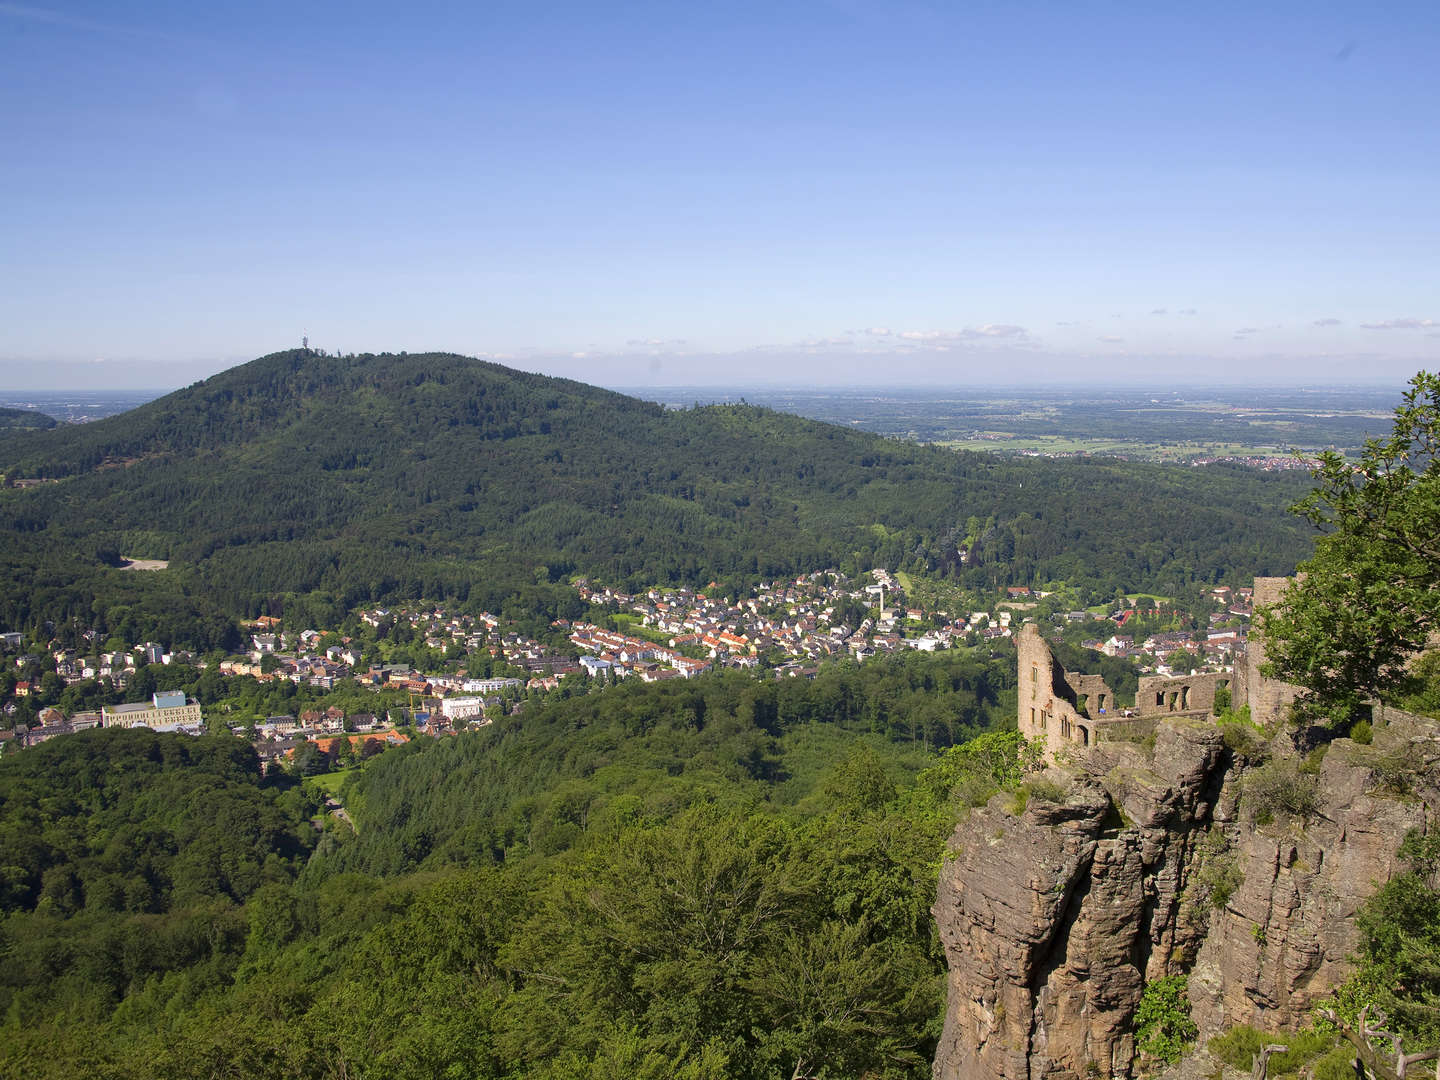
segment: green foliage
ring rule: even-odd
[[[867,664],[868,681],[786,687],[724,677],[679,687],[616,687],[573,707],[533,713],[536,732],[515,724],[443,741],[419,740],[366,765],[358,837],[326,837],[305,874],[269,878],[239,903],[227,897],[129,926],[121,913],[85,912],[62,923],[23,911],[7,919],[0,1073],[24,1061],[31,1076],[106,1073],[115,1077],[330,1076],[372,1071],[399,1077],[687,1076],[759,1080],[777,1075],[926,1077],[939,1033],[945,981],[930,916],[939,848],[951,827],[951,785],[979,769],[1017,785],[1027,758],[1014,732],[950,753],[915,785],[910,740],[885,740],[862,730],[872,695],[888,695],[899,672],[948,670],[939,655],[919,666]],[[143,782],[151,785],[197,777],[191,764],[175,759]],[[795,761],[809,790],[792,790],[788,765],[819,746],[829,763]],[[302,816],[315,810],[288,787],[274,798]],[[498,758],[496,771],[474,771],[484,757]],[[71,956],[57,982],[54,956]],[[407,805],[419,830],[405,828]]]
[[[1313,1029],[1287,1034],[1274,1039],[1274,1043],[1286,1045],[1287,1049],[1272,1056],[1269,1062],[1268,1074],[1278,1077],[1297,1074],[1322,1057],[1329,1057],[1332,1051],[1341,1050],[1341,1057],[1353,1062],[1355,1054],[1347,1045],[1338,1046],[1340,1039],[1335,1033],[1319,1031]],[[1352,1065],[1348,1078],[1355,1077]]]
[[[838,808],[850,813],[861,814],[879,809],[896,798],[897,790],[880,756],[873,748],[865,747],[847,757],[834,767],[823,788],[823,793],[835,803]]]
[[[1402,709],[1434,717],[1440,717],[1440,650],[1429,650],[1414,660],[1407,670],[1408,678],[1398,698],[1398,703]]]
[[[1404,1037],[1407,1052],[1440,1046],[1440,890],[1436,889],[1435,875],[1440,864],[1440,840],[1411,831],[1398,851],[1411,868],[1385,883],[1364,905],[1356,920],[1361,935],[1360,968],[1346,989],[1347,1001],[1363,1001],[1381,1009],[1387,1017],[1387,1028]]]
[[[1220,686],[1215,690],[1213,705],[1215,712],[1217,716],[1222,716],[1230,709],[1232,697],[1231,690],[1228,686]]]
[[[1002,790],[1014,792],[1018,790],[1024,777],[1039,766],[1042,749],[1039,743],[1028,743],[1015,730],[990,732],[947,751],[938,763],[921,775],[919,782],[938,806],[953,802],[958,808],[983,805],[994,795]]]
[[[1194,1044],[1199,1030],[1190,1018],[1186,991],[1188,976],[1181,974],[1150,981],[1145,986],[1135,1015],[1136,1043],[1141,1053],[1168,1064],[1176,1063],[1185,1051]]]
[[[1199,861],[1194,880],[1202,901],[1215,911],[1224,910],[1235,891],[1243,884],[1244,876],[1236,853],[1230,850],[1224,833],[1218,828],[1213,828],[1199,847]]]
[[[26,1019],[56,1013],[103,1019],[115,1008],[183,1007],[228,983],[246,938],[245,904],[267,890],[293,881],[315,841],[307,820],[315,805],[297,790],[262,782],[253,748],[232,738],[196,738],[108,728],[59,738],[0,761],[0,913],[0,954],[0,1015]]]
[[[1372,747],[1363,755],[1363,762],[1368,766],[1375,781],[1375,790],[1379,793],[1404,796],[1412,792],[1419,778],[1420,764],[1415,759],[1409,745],[1393,745],[1388,748]]]
[[[1223,712],[1216,720],[1226,746],[1238,758],[1248,763],[1261,763],[1268,755],[1269,751],[1267,735],[1263,728],[1251,721],[1249,707],[1245,706],[1238,710]]]
[[[32,430],[48,430],[57,426],[56,419],[46,414],[33,409],[6,407],[0,407],[0,431],[13,429]]]
[[[1233,1068],[1247,1072],[1251,1069],[1254,1058],[1258,1055],[1269,1040],[1264,1034],[1249,1025],[1236,1025],[1223,1034],[1212,1039],[1207,1044],[1207,1048],[1213,1055]]]
[[[0,912],[37,912],[58,918],[96,910],[159,914],[176,906],[222,898],[241,903],[265,881],[292,876],[309,852],[308,837],[294,827],[306,804],[276,787],[263,787],[254,748],[231,737],[194,738],[112,728],[97,729],[54,740],[0,761],[0,849],[6,853]]]
[[[1394,698],[1411,682],[1406,667],[1440,624],[1440,455],[1440,376],[1422,371],[1414,377],[1396,413],[1390,437],[1368,441],[1357,468],[1334,451],[1323,454],[1315,474],[1319,486],[1295,507],[1296,512],[1327,532],[1317,542],[1314,555],[1298,568],[1305,576],[1288,587],[1279,606],[1256,614],[1267,641],[1268,667],[1273,673],[1308,689],[1302,704],[1310,714],[1346,717],[1368,698]]]
[[[1303,820],[1317,812],[1320,805],[1319,783],[1314,775],[1302,771],[1298,762],[1292,759],[1272,760],[1247,774],[1243,780],[1242,797],[1252,816],[1258,823],[1267,824],[1281,813]]]
[[[1052,803],[1064,803],[1069,793],[1064,786],[1051,780],[1041,777],[1033,777],[1026,780],[1023,786],[1029,798]]]
[[[1286,1050],[1271,1055],[1267,1063],[1266,1076],[1274,1078],[1312,1076],[1317,1080],[1353,1080],[1355,1074],[1353,1064],[1355,1052],[1335,1031],[1314,1028],[1294,1033],[1268,1034],[1247,1025],[1238,1025],[1206,1044],[1209,1052],[1233,1068],[1248,1073],[1255,1059],[1267,1044],[1286,1045]]]
[[[1349,737],[1357,744],[1367,746],[1371,744],[1373,739],[1373,728],[1370,720],[1360,720],[1352,726]]]
[[[1299,493],[1293,477],[1250,470],[1172,469],[1117,461],[1007,460],[884,439],[742,404],[673,411],[591,387],[452,355],[331,357],[296,351],[263,357],[120,416],[57,431],[0,436],[0,472],[60,481],[0,493],[0,533],[8,556],[0,580],[0,623],[13,627],[102,618],[104,633],[229,649],[240,643],[232,617],[267,613],[317,625],[337,625],[355,605],[424,597],[471,606],[575,617],[582,608],[564,582],[577,573],[623,583],[755,582],[825,567],[911,566],[971,590],[1060,578],[1105,589],[1153,585],[1166,591],[1244,574],[1287,571],[1309,549],[1300,529],[1277,512]],[[170,569],[144,575],[110,568],[99,551],[166,558]],[[979,529],[964,565],[955,554],[955,537],[971,517]]]

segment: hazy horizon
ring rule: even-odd
[[[713,381],[956,384],[1036,380],[1395,381],[1433,364],[1440,341],[1434,182],[1440,159],[1429,110],[1440,95],[1440,8],[1420,3],[1115,8],[1040,2],[992,6],[809,0],[785,6],[424,5],[155,5],[138,0],[0,1],[0,95],[8,144],[23,150],[6,174],[0,212],[0,385],[181,386],[301,340],[342,352],[444,349],[608,386]]]

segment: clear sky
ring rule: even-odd
[[[867,2],[447,3],[0,1],[0,388],[178,386],[308,337],[329,351],[453,350],[604,384],[978,382],[1089,378],[1402,381],[1440,353],[1440,3]]]

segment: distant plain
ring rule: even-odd
[[[1282,457],[1330,448],[1354,455],[1366,439],[1387,431],[1399,386],[1317,387],[1102,387],[1078,391],[1073,388],[785,388],[745,386],[613,387],[621,392],[677,409],[700,404],[741,401],[890,437],[969,450],[1006,453],[1087,454],[1182,462],[1205,458]],[[165,390],[0,392],[0,407],[35,409],[63,423],[87,422],[122,412],[164,395]]]

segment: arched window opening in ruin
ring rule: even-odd
[[[1190,686],[1183,686],[1180,692],[1180,710],[1187,710],[1190,706]]]
[[[1081,742],[1083,746],[1088,746],[1089,742],[1089,734],[1087,729],[1083,726],[1078,726],[1078,730]]]
[[[1083,714],[1088,714],[1089,710],[1088,705],[1089,699],[1088,695],[1083,694],[1078,696],[1077,711]]]
[[[1163,690],[1156,692],[1156,699],[1155,703],[1157,707],[1164,707],[1165,703],[1165,694]]]
[[[1097,702],[1099,713],[1104,714],[1109,706],[1107,695],[1102,693],[1098,695]]]

